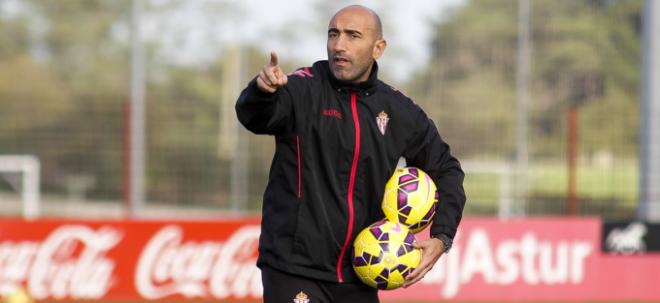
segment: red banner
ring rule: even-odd
[[[37,300],[164,300],[259,300],[262,292],[260,273],[255,265],[259,233],[259,220],[255,218],[237,220],[201,221],[138,221],[0,220],[0,294],[8,294],[24,288]],[[657,284],[660,279],[660,255],[629,256],[605,255],[600,253],[601,223],[598,219],[539,218],[504,221],[493,219],[466,218],[462,223],[452,251],[441,259],[423,281],[407,289],[380,292],[383,301],[436,301],[449,299],[474,301],[621,300],[660,300]]]
[[[601,221],[597,219],[581,218],[542,218],[501,221],[497,219],[473,219],[464,219],[451,252],[443,257],[421,282],[410,288],[388,293],[384,297],[394,300],[424,300],[515,301],[537,301],[638,300],[643,301],[660,300],[658,285],[660,278],[660,255],[615,256],[602,254],[600,250]]]
[[[260,272],[255,265],[259,233],[259,221],[255,219],[242,220],[215,222],[116,221],[60,221],[42,220],[34,222],[16,221],[0,221],[0,293],[8,293],[20,287],[24,288],[36,299],[74,300],[78,299],[91,300],[180,299],[184,298],[207,299],[258,299],[262,293]]]

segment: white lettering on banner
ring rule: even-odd
[[[7,294],[20,288],[23,282],[27,282],[28,290],[34,298],[39,299],[50,297],[57,299],[69,297],[73,299],[95,299],[103,297],[108,291],[111,285],[115,263],[103,255],[121,240],[121,235],[114,229],[107,227],[103,227],[96,231],[86,226],[70,225],[60,227],[52,232],[42,243],[31,241],[14,242],[8,241],[0,243],[0,294]]]
[[[148,299],[158,299],[177,294],[190,298],[211,296],[220,299],[232,296],[236,298],[244,298],[248,296],[260,297],[263,291],[260,278],[260,272],[255,263],[255,259],[260,231],[259,226],[246,226],[236,231],[226,242],[210,241],[197,242],[193,241],[183,241],[183,231],[179,226],[171,225],[164,227],[155,234],[147,244],[143,250],[136,266],[135,285],[139,294]]]
[[[11,293],[19,289],[22,282],[26,281],[35,256],[39,248],[39,243],[31,241],[14,242],[10,241],[0,242],[0,296]]]
[[[539,240],[535,234],[531,232],[524,233],[520,239],[507,239],[492,245],[487,229],[476,228],[467,235],[464,248],[458,241],[450,253],[439,261],[438,265],[433,268],[422,281],[423,284],[443,284],[441,295],[445,298],[452,298],[457,294],[461,286],[469,283],[479,275],[486,284],[507,285],[519,282],[531,285],[579,284],[584,280],[585,260],[594,250],[592,243],[578,240],[564,241]]]

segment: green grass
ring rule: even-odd
[[[616,169],[585,166],[581,166],[576,169],[576,192],[578,197],[584,199],[598,199],[602,200],[611,199],[615,199],[627,203],[636,203],[638,191],[638,167],[635,165],[626,165]],[[568,178],[567,168],[563,165],[553,165],[547,164],[535,167],[531,170],[532,182],[532,193],[544,195],[561,196],[567,192]]]
[[[587,213],[591,213],[613,209],[632,209],[636,207],[638,197],[639,175],[638,165],[633,160],[628,163],[619,163],[615,166],[609,167],[601,167],[585,165],[580,165],[576,171],[576,193],[578,202],[582,204]],[[502,176],[492,172],[473,172],[467,171],[464,185],[468,199],[466,214],[495,214],[497,210],[499,197],[508,190],[510,195],[515,201],[515,176],[511,176],[508,183],[504,181]],[[544,163],[530,166],[527,180],[529,188],[529,203],[536,203],[541,213],[544,207],[554,207],[549,204],[561,204],[566,201],[568,185],[568,171],[565,163]]]

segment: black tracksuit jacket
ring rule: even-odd
[[[400,157],[405,157],[408,165],[418,167],[430,175],[438,187],[439,201],[436,215],[430,229],[431,234],[444,233],[453,239],[466,201],[462,184],[464,175],[459,163],[450,153],[450,148],[440,137],[435,126],[418,105],[397,90],[377,79],[378,67],[375,63],[368,81],[355,86],[340,82],[330,72],[328,62],[324,60],[290,74],[287,85],[272,94],[260,92],[254,79],[243,91],[236,104],[237,119],[253,133],[274,135],[276,148],[270,171],[268,185],[264,193],[258,267],[266,265],[289,273],[327,281],[353,282],[358,280],[351,266],[352,243],[357,234],[368,225],[384,218],[381,205],[385,184],[394,171]]]

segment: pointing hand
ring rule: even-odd
[[[277,91],[280,87],[285,86],[288,82],[287,76],[283,73],[281,69],[278,65],[278,58],[276,52],[271,52],[270,62],[264,66],[262,70],[260,71],[256,81],[259,89],[264,92],[273,93]]]

